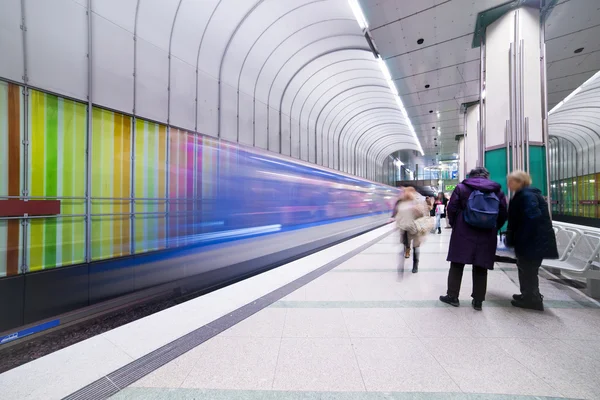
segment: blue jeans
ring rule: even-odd
[[[436,214],[435,219],[436,217],[435,224],[435,229],[437,230],[441,228],[441,216],[440,214]]]

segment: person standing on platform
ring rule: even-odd
[[[555,235],[550,217],[548,205],[539,189],[531,187],[531,176],[523,171],[515,171],[508,175],[508,187],[514,195],[510,202],[506,243],[508,247],[514,247],[516,255],[520,288],[521,293],[513,295],[512,306],[543,311],[543,297],[539,291],[539,282],[538,273],[543,259],[555,259],[559,257]]]
[[[440,235],[441,233],[441,219],[446,219],[446,211],[447,201],[445,197],[443,192],[439,192],[435,201],[435,216],[436,220],[435,224],[435,228]]]
[[[448,204],[447,212],[452,230],[451,238],[447,261],[451,263],[448,278],[447,294],[440,297],[440,301],[455,307],[459,306],[459,295],[465,263],[473,266],[472,276],[473,282],[472,305],[477,311],[481,310],[487,289],[487,271],[494,268],[497,239],[497,231],[503,226],[507,219],[507,208],[506,199],[499,184],[490,180],[488,170],[479,166],[471,171],[468,178],[458,185],[454,191]]]

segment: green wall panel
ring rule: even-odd
[[[486,169],[490,172],[490,179],[502,185],[502,190],[507,194],[507,189],[506,178],[508,171],[507,167],[506,150],[504,147],[499,149],[491,150],[486,152],[485,159],[485,165]]]

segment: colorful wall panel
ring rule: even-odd
[[[131,133],[132,121],[130,117],[102,109],[94,108],[92,118],[92,135],[91,152],[92,218],[91,239],[92,259],[96,260],[127,255],[131,253],[131,161],[132,137]]]
[[[23,151],[21,143],[23,138],[24,113],[22,88],[16,85],[0,81],[0,201],[6,200],[3,196],[21,196],[23,170]],[[0,277],[18,274],[22,256],[21,249],[22,245],[21,220],[0,220]],[[2,207],[0,203],[0,216]]]
[[[166,248],[166,200],[167,194],[166,185],[167,167],[166,163],[167,147],[167,135],[165,126],[139,119],[136,119],[135,128],[135,173],[134,177],[135,185],[135,249],[136,253]]]
[[[194,183],[194,151],[196,144],[196,135],[183,130],[171,128],[169,134],[169,246],[178,246],[187,244],[192,234],[192,226],[191,222],[193,215]]]
[[[27,264],[32,271],[84,262],[85,252],[85,177],[86,165],[85,161],[86,139],[86,106],[80,103],[63,99],[53,95],[31,90],[29,96],[29,154],[28,177],[29,195],[36,199],[59,199],[61,204],[60,211],[63,216],[46,218],[31,219],[28,231],[28,243]]]

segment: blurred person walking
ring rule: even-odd
[[[531,186],[532,181],[530,175],[523,171],[515,171],[507,176],[509,190],[514,193],[510,203],[508,213],[508,225],[506,237],[506,245],[514,248],[517,259],[518,274],[521,293],[513,295],[512,306],[543,311],[543,297],[539,291],[539,280],[538,273],[543,259],[555,259],[559,257],[555,235],[550,217],[548,205],[540,190]]]
[[[411,255],[410,248],[408,238],[408,233],[405,231],[399,231],[400,237],[400,241],[404,248],[404,258],[410,258],[410,253]],[[399,204],[404,200],[405,187],[400,187],[400,195],[394,206],[393,212],[390,218],[395,221],[398,211]],[[402,267],[404,264],[402,261]]]
[[[412,273],[417,273],[419,264],[420,254],[420,247],[423,236],[427,234],[432,228],[432,219],[428,216],[429,212],[429,207],[423,196],[417,193],[415,189],[411,187],[405,188],[402,200],[398,204],[396,215],[396,223],[402,237],[407,234],[407,242],[404,249],[409,249],[412,243],[413,251],[413,264]],[[404,269],[404,259],[401,259],[400,268]]]
[[[466,264],[472,265],[473,290],[471,295],[473,308],[479,311],[485,298],[487,287],[487,273],[494,268],[497,239],[497,231],[505,224],[507,217],[507,208],[506,199],[499,184],[490,180],[488,170],[479,166],[471,171],[468,178],[458,185],[455,189],[448,204],[447,211],[452,231],[450,245],[447,260],[451,263],[448,277],[447,295],[440,296],[440,301],[455,307],[459,307],[459,296],[464,268]]]
[[[436,199],[434,204],[435,218],[436,218],[435,225],[435,230],[437,230],[438,234],[441,234],[441,219],[446,219],[446,212],[447,200],[445,197],[443,192],[439,192]]]

